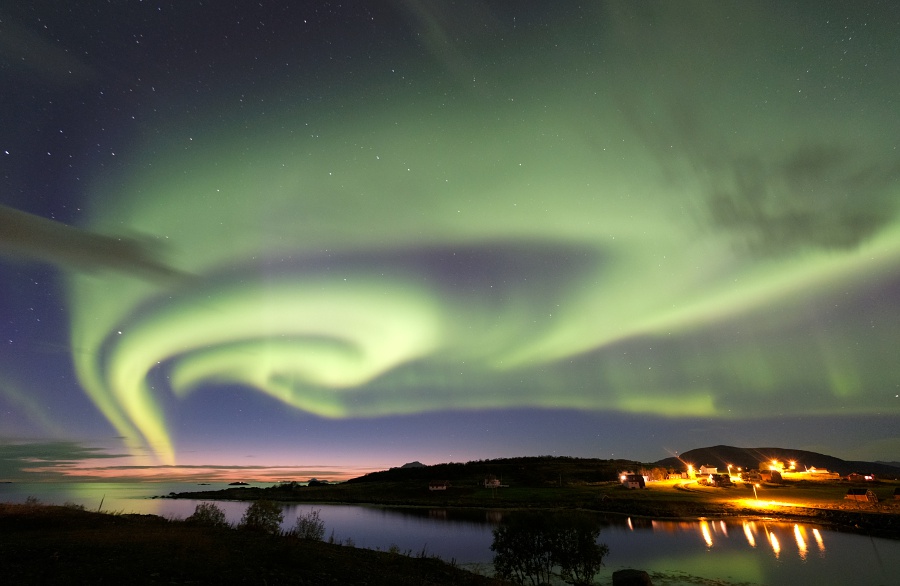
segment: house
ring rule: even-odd
[[[484,488],[489,488],[494,489],[500,487],[500,480],[494,476],[490,475],[484,479]]]
[[[717,487],[729,487],[733,485],[730,478],[729,474],[709,474],[709,485]]]
[[[699,474],[702,476],[707,476],[711,474],[717,474],[717,467],[710,466],[706,465],[702,465],[699,470]]]
[[[826,469],[813,467],[809,467],[806,471],[810,478],[816,480],[836,480],[840,478],[840,475],[836,472],[831,472]]]
[[[846,500],[851,500],[876,503],[878,502],[877,495],[875,495],[873,491],[863,488],[850,488],[844,498]]]
[[[627,474],[622,474],[620,478],[622,485],[629,489],[641,489],[645,488],[645,480],[643,476],[638,474],[626,473]]]
[[[783,481],[783,479],[780,471],[776,470],[760,470],[759,474],[761,481],[776,484],[781,484]]]
[[[446,480],[439,481],[431,481],[429,484],[429,491],[444,491],[448,489],[450,485],[450,482]]]
[[[847,476],[847,480],[851,482],[861,482],[874,481],[875,479],[874,474],[868,474],[852,473]]]
[[[748,470],[741,472],[741,480],[746,482],[757,483],[762,482],[762,478],[758,470]]]

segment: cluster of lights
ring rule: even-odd
[[[726,537],[728,536],[727,528],[723,520],[718,523],[718,531],[715,523],[711,524],[705,520],[700,522],[699,527],[702,538],[708,547],[714,547],[713,533],[720,533]],[[801,560],[806,560],[810,546],[806,527],[794,523],[792,532],[797,548],[798,554]],[[776,558],[780,556],[782,549],[781,541],[776,534],[775,530],[770,528],[767,524],[763,523],[763,530],[766,536],[765,540],[770,546]],[[757,548],[757,535],[759,531],[757,521],[743,521],[742,526],[743,532],[748,544],[753,548]],[[812,536],[822,556],[826,550],[824,540],[818,528],[811,528]]]
[[[790,460],[786,470],[783,463],[773,458],[768,465],[767,470],[781,472],[795,472],[797,469],[797,462],[794,460]],[[731,464],[726,464],[729,476],[732,481],[740,480],[744,471],[742,467]],[[694,466],[691,464],[686,464],[689,477],[693,478],[696,472]]]

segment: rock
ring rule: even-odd
[[[612,575],[612,582],[613,586],[652,586],[652,582],[648,573],[644,571],[632,569],[616,570]]]

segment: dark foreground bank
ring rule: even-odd
[[[439,559],[381,552],[315,541],[269,535],[240,530],[192,526],[180,521],[170,521],[154,515],[112,515],[56,506],[0,504],[0,575],[7,584],[224,584],[293,585],[445,585],[500,586],[505,582],[467,572]]]

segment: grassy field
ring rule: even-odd
[[[721,505],[741,503],[751,506],[755,503],[762,508],[772,501],[801,506],[892,512],[900,512],[900,501],[893,499],[893,493],[900,481],[883,481],[861,485],[838,481],[786,481],[782,484],[761,484],[755,493],[750,483],[736,483],[734,487],[722,488],[702,486],[694,480],[650,481],[644,490],[627,490],[617,481],[539,487],[510,485],[502,488],[488,489],[473,483],[452,482],[446,491],[429,491],[427,482],[403,481],[334,484],[322,486],[278,485],[268,488],[251,488],[239,487],[218,491],[182,493],[180,497],[246,500],[266,499],[287,501],[364,503],[413,506],[422,505],[466,506],[484,508],[571,508],[604,509],[616,503],[655,503]],[[852,487],[870,488],[878,497],[879,502],[873,505],[844,500],[847,490]]]

